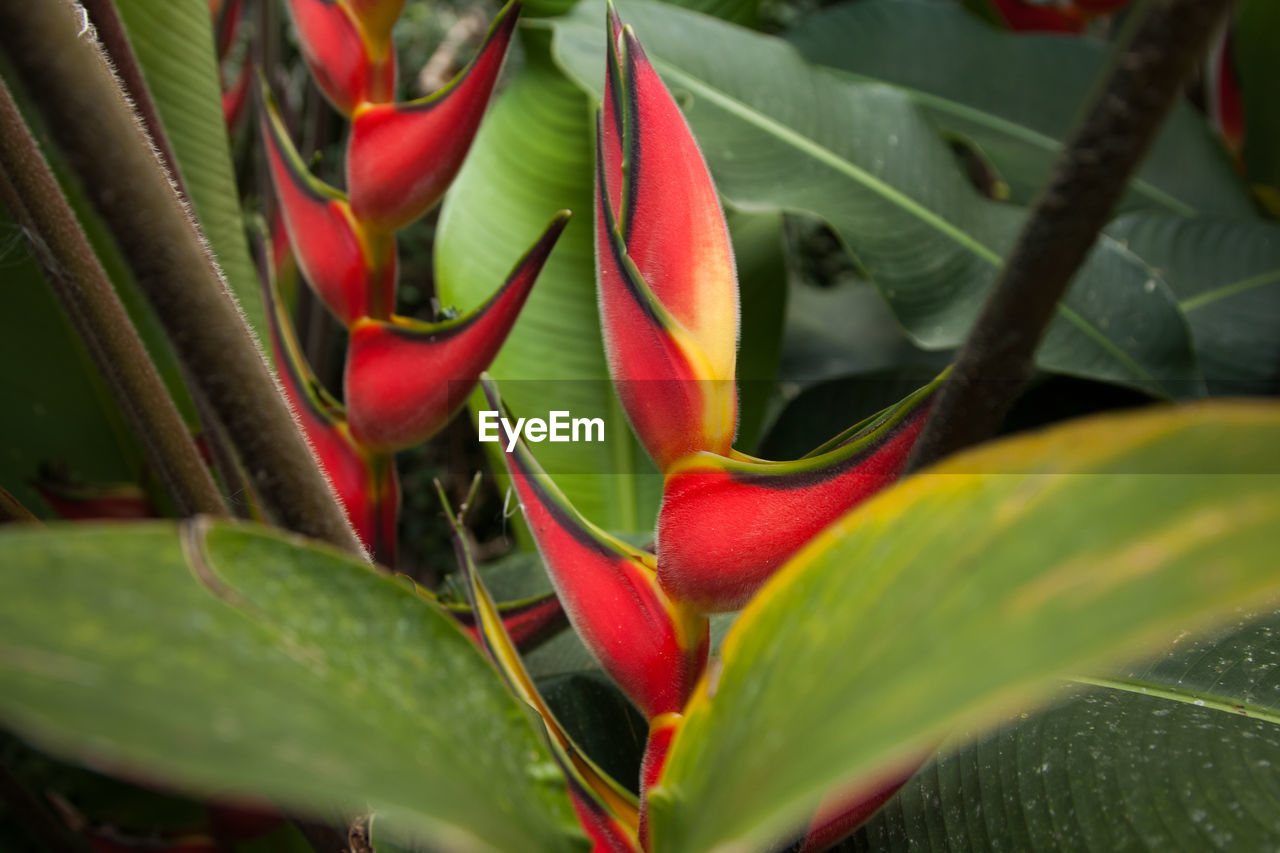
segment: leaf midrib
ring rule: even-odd
[[[1073,676],[1068,680],[1078,683],[1116,691],[1154,697],[1165,700],[1249,718],[1263,720],[1280,726],[1280,709],[1270,708],[1250,702],[1238,701],[1204,690],[1181,690],[1159,682],[1116,676],[1111,677]]]

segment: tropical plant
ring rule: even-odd
[[[1070,38],[1002,34],[950,2],[862,0],[799,17],[800,4],[539,3],[507,4],[456,81],[421,101],[396,102],[399,0],[289,0],[300,63],[351,129],[340,144],[344,191],[320,181],[294,145],[300,111],[278,45],[274,3],[56,2],[0,9],[5,84],[0,111],[0,198],[34,259],[14,261],[2,486],[0,552],[0,698],[0,840],[18,849],[317,850],[821,850],[852,834],[850,848],[1268,846],[1280,838],[1274,600],[1280,412],[1271,401],[1280,371],[1280,230],[1273,221],[1268,68],[1256,45],[1280,20],[1246,0],[1227,39],[1214,35],[1227,3],[1195,0],[1022,9],[1011,1],[979,10],[1011,27],[1085,31]],[[407,448],[437,435],[471,395],[471,408],[514,422],[555,409],[602,420],[603,442],[552,444],[518,428],[484,447],[514,506],[513,554],[490,561],[476,535],[506,522],[479,492],[440,485]],[[395,549],[402,490],[408,506],[441,508],[457,574],[434,585]],[[237,125],[248,59],[224,98],[218,68],[247,28],[262,81],[257,144],[238,144],[242,210],[223,128]],[[436,297],[420,321],[394,315],[406,248],[449,185],[435,228]],[[343,354],[341,402],[297,328],[311,292],[322,307],[305,330]],[[1208,118],[1180,97],[1196,64],[1211,68]],[[44,525],[38,516],[168,515],[169,521]],[[466,469],[485,461],[463,426]],[[245,325],[269,343],[273,378]]]

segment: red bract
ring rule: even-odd
[[[393,100],[396,74],[395,53],[389,50],[376,57],[363,35],[356,19],[345,4],[336,0],[289,0],[289,7],[300,41],[303,55],[319,88],[340,112],[349,117],[362,103],[384,103]]]
[[[735,369],[738,318],[737,280],[729,236],[710,175],[688,125],[628,28],[623,30],[611,10],[611,39],[603,110],[598,122],[596,197],[596,256],[603,334],[612,377],[625,410],[640,440],[663,470],[689,452],[729,453],[737,424]]]
[[[359,320],[352,328],[345,378],[347,413],[353,436],[363,446],[381,451],[393,451],[419,443],[437,432],[462,405],[482,372],[496,354],[513,325],[543,265],[569,218],[567,210],[556,215],[534,247],[520,260],[500,290],[483,305],[462,318],[429,324],[396,317],[389,321]]]
[[[934,383],[903,402],[844,445],[821,455],[784,463],[701,454],[688,456],[667,472],[658,526],[658,577],[668,594],[711,612],[741,608],[788,558],[831,522],[899,476],[926,417]]]
[[[241,65],[235,81],[230,88],[223,91],[221,102],[225,123],[230,130],[237,129],[245,113],[245,108],[248,102],[253,78],[253,63],[246,59]]]
[[[372,454],[354,442],[344,417],[342,406],[323,390],[306,363],[283,305],[268,278],[264,283],[264,301],[267,307],[272,349],[281,386],[322,470],[329,480],[362,544],[384,565],[394,566],[400,489],[393,458],[389,454]]]
[[[681,710],[705,664],[708,646],[707,618],[689,611],[663,593],[658,584],[653,556],[611,536],[580,516],[543,470],[522,439],[503,456],[525,519],[572,625],[590,652],[639,709],[650,719]],[[482,382],[490,407],[503,412],[495,385],[487,378]]]
[[[518,0],[511,0],[496,18],[479,53],[472,63],[444,89],[427,98],[407,103],[364,106],[355,113],[347,156],[347,173],[351,207],[357,219],[368,227],[384,231],[396,230],[416,219],[437,203],[458,172],[478,128],[496,82],[521,8]]]
[[[355,219],[343,194],[310,175],[292,144],[271,98],[264,86],[263,136],[266,141],[271,175],[293,251],[304,276],[324,303],[345,326],[364,316],[387,317],[393,301],[397,266],[394,241],[368,234]]]
[[[636,799],[592,762],[573,741],[543,699],[526,669],[474,564],[468,536],[437,482],[437,488],[454,534],[455,551],[467,586],[467,592],[480,632],[481,645],[512,692],[531,706],[542,717],[552,755],[565,776],[572,805],[584,830],[592,840],[594,853],[636,853],[639,812]]]

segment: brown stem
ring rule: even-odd
[[[225,505],[153,363],[50,168],[22,118],[7,86],[0,80],[0,199],[20,223],[62,306],[77,329],[147,452],[148,459],[182,514],[226,514]]]
[[[913,472],[958,450],[987,439],[995,432],[1032,372],[1034,353],[1061,297],[1089,251],[1159,127],[1206,48],[1210,37],[1231,5],[1231,0],[1151,0],[1146,15],[1120,54],[1101,93],[1058,160],[1049,183],[1037,201],[950,374],[945,382],[906,469]]]
[[[160,164],[96,42],[89,38],[73,3],[68,0],[42,0],[36,3],[0,3],[0,42],[27,90],[41,93],[35,101],[54,137],[118,242],[138,282],[156,310],[189,374],[228,432],[266,510],[280,525],[360,555],[363,551],[293,419],[229,291],[187,211]]]

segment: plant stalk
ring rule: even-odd
[[[0,3],[0,41],[21,81],[34,97],[52,134],[83,183],[92,202],[112,230],[138,282],[156,310],[190,376],[227,431],[267,511],[280,525],[356,554],[364,553],[333,493],[319,469],[192,218],[171,183],[82,14],[71,0],[42,0],[36,3]]]
[[[63,308],[76,327],[146,451],[149,461],[183,515],[205,514],[224,515],[228,512],[183,420],[49,166],[22,117],[8,87],[0,79],[0,199],[22,227]]]
[[[993,435],[1033,372],[1033,357],[1057,305],[1109,217],[1135,169],[1232,4],[1232,0],[1151,0],[1142,21],[1118,56],[1106,84],[1054,166],[1053,175],[1034,206],[974,326],[959,353],[951,376],[945,381],[906,468],[910,473]]]

